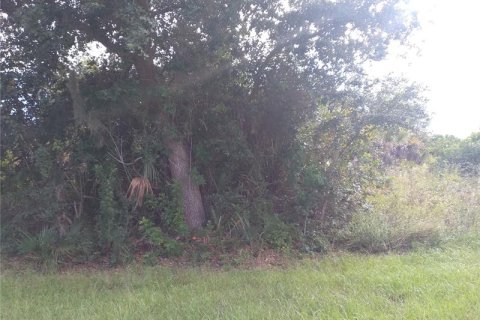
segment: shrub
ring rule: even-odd
[[[144,217],[139,222],[140,227],[140,231],[142,232],[144,241],[148,243],[152,250],[152,252],[148,253],[147,256],[152,256],[150,255],[159,256],[163,255],[167,257],[178,256],[183,253],[183,246],[180,242],[173,240],[166,236],[160,228],[154,225],[152,221]]]
[[[294,236],[294,231],[295,231],[293,227],[284,223],[277,215],[266,215],[264,218],[264,228],[261,237],[264,241],[272,247],[278,249],[286,249],[292,246]]]
[[[306,230],[303,235],[302,242],[303,247],[302,248],[304,252],[311,253],[315,252],[318,253],[325,253],[331,249],[331,244],[330,240],[323,232],[319,231],[322,228],[315,228],[315,227],[310,230]]]
[[[35,235],[24,234],[18,245],[18,252],[24,255],[44,271],[57,268],[61,258],[64,256],[70,254],[68,248],[65,248],[60,245],[58,234],[53,228],[45,228]]]
[[[128,246],[127,242],[128,236],[128,232],[129,215],[126,204],[120,192],[116,190],[117,178],[117,169],[111,164],[107,164],[103,166],[97,165],[95,168],[96,177],[99,182],[99,188],[98,195],[100,199],[96,227],[98,242],[102,248],[108,255],[110,264],[115,265],[123,261],[123,257],[128,256]]]
[[[167,192],[154,195],[147,195],[145,198],[145,202],[141,212],[145,216],[153,220],[159,220],[154,218],[160,217],[159,221],[164,228],[169,232],[170,232],[182,235],[186,235],[188,231],[186,224],[183,217],[183,208],[180,190],[178,184],[171,184],[168,188]]]

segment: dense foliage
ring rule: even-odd
[[[7,251],[45,258],[84,260],[107,257],[112,264],[131,258],[134,252],[148,250],[163,255],[179,255],[185,243],[200,247],[212,236],[281,248],[304,244],[311,250],[323,250],[323,240],[347,223],[352,213],[363,206],[369,185],[376,184],[378,170],[383,166],[384,142],[403,132],[416,132],[424,128],[426,117],[417,88],[395,78],[375,82],[364,77],[364,61],[382,59],[391,40],[404,41],[416,23],[414,17],[403,13],[396,1],[359,0],[353,1],[229,1],[225,0],[193,1],[31,1],[3,1],[1,78],[2,82],[2,176],[2,244]]]

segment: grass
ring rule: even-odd
[[[197,268],[178,269],[163,267],[130,266],[126,269],[114,271],[98,271],[52,274],[5,271],[1,277],[1,319],[222,319],[480,319],[480,242],[471,240],[470,244],[412,252],[407,254],[373,255],[338,254],[326,256],[317,260],[305,260],[293,266],[282,268],[239,270],[212,270]]]
[[[431,170],[428,165],[405,165],[389,169],[389,179],[387,185],[374,191],[368,199],[372,210],[356,213],[347,227],[340,235],[339,239],[345,247],[355,250],[360,250],[368,252],[380,252],[392,250],[408,250],[420,245],[433,247],[457,237],[461,237],[467,233],[473,233],[480,234],[480,182],[477,177],[463,177],[454,171],[450,170],[439,171]]]

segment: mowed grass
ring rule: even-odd
[[[1,319],[202,319],[480,319],[480,246],[477,240],[473,245],[415,252],[402,255],[397,254],[374,256],[347,254],[328,255],[320,259],[303,261],[295,266],[246,270],[212,270],[197,268],[179,268],[133,266],[119,271],[77,272],[73,273],[51,274],[5,271],[1,277]]]

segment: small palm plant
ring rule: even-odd
[[[158,174],[154,166],[154,159],[151,157],[144,157],[144,168],[143,175],[132,178],[129,187],[127,191],[127,196],[129,200],[135,200],[135,208],[142,206],[145,195],[150,193],[151,194],[153,193],[152,184],[158,181]]]

